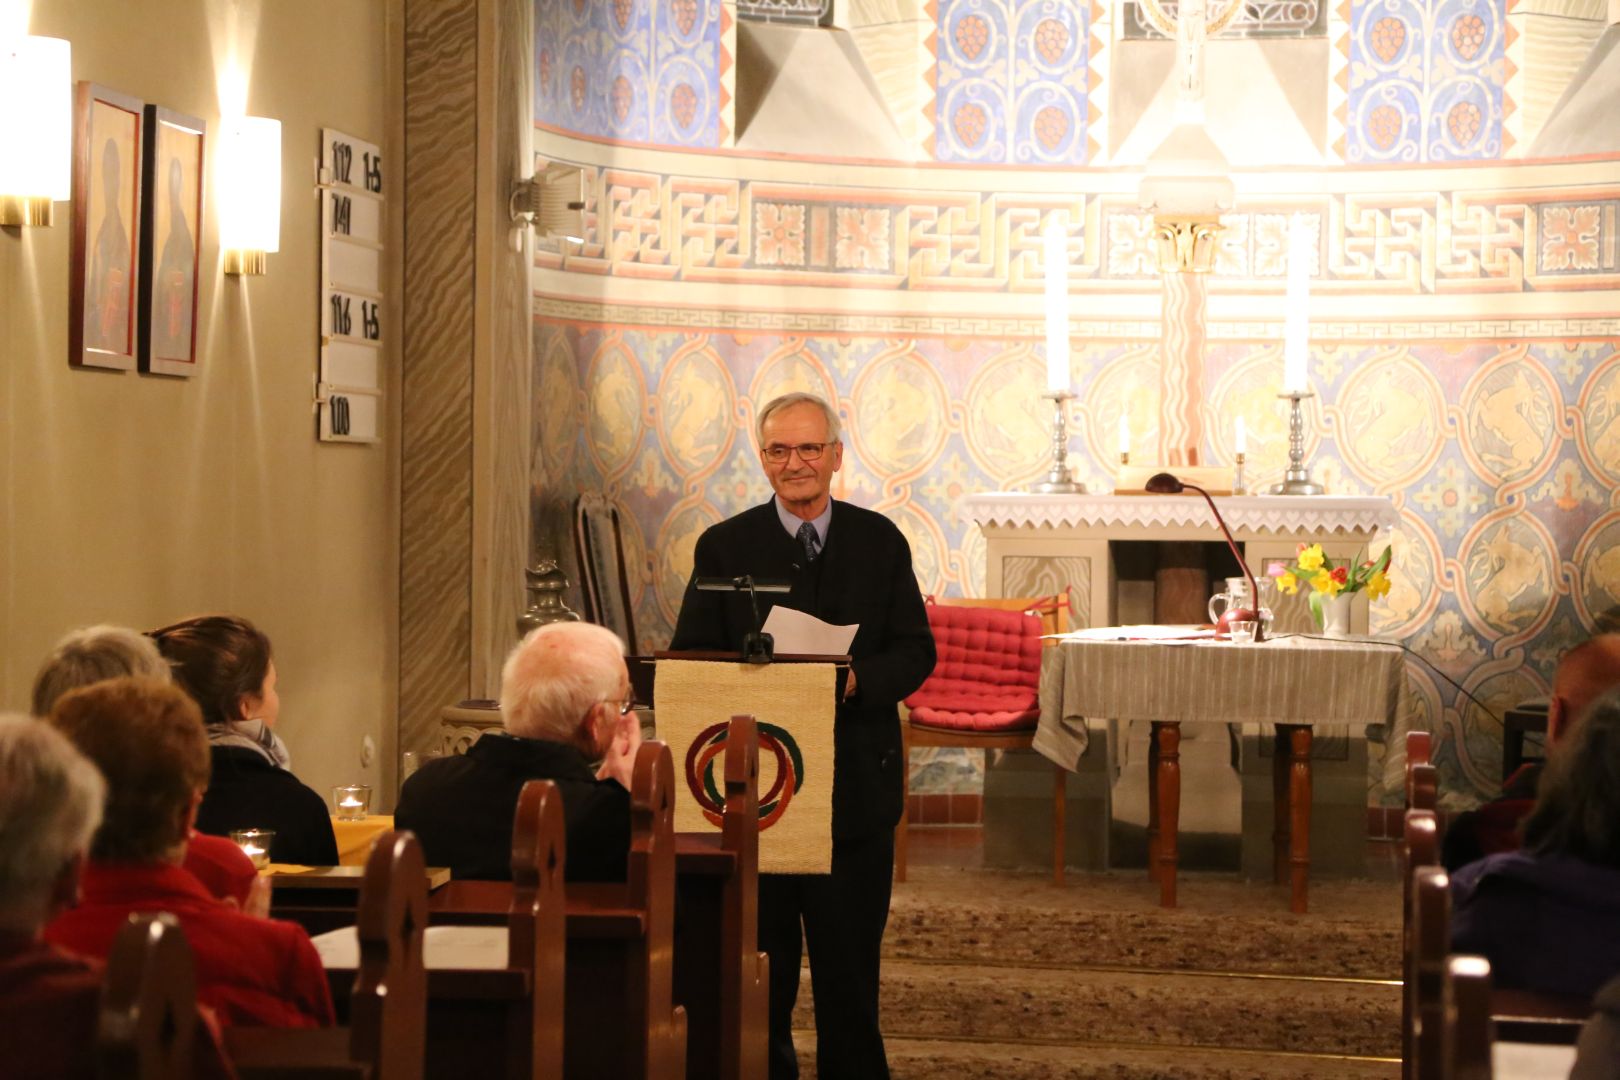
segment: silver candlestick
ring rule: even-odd
[[[1037,493],[1060,494],[1086,494],[1086,486],[1074,479],[1067,465],[1068,447],[1067,402],[1075,396],[1067,391],[1054,391],[1041,395],[1054,403],[1054,416],[1052,450],[1052,464],[1045,480],[1032,485],[1031,490]]]
[[[1289,463],[1282,482],[1272,486],[1269,493],[1275,495],[1325,495],[1325,488],[1311,479],[1310,471],[1304,460],[1304,427],[1301,400],[1315,395],[1309,391],[1290,391],[1277,395],[1291,401],[1289,448]]]

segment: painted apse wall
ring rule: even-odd
[[[1393,592],[1372,608],[1374,631],[1403,641],[1499,712],[1545,691],[1558,658],[1620,594],[1620,159],[1531,163],[1519,157],[1602,25],[1602,13],[1455,1],[1391,4],[1352,0],[1269,32],[1262,13],[1210,57],[1210,125],[1235,161],[1239,195],[1209,280],[1206,348],[1185,348],[1184,288],[1166,289],[1152,264],[1148,219],[1136,210],[1137,164],[1167,112],[1168,43],[1132,28],[1133,7],[950,0],[879,11],[857,3],[843,17],[917,160],[893,164],[734,153],[735,14],[715,0],[542,4],[537,37],[537,152],[586,166],[589,198],[585,244],[537,255],[534,502],[537,547],[571,562],[566,506],[580,489],[604,490],[622,511],[641,649],[667,642],[701,529],[768,496],[751,435],[755,405],[786,389],[811,388],[839,403],[847,447],[835,494],[889,513],[909,538],[924,592],[981,593],[986,549],[978,529],[954,510],[962,493],[1021,487],[1045,472],[1049,443],[1040,306],[1043,227],[1060,222],[1069,234],[1073,311],[1073,465],[1092,490],[1108,490],[1119,418],[1129,416],[1134,460],[1163,460],[1170,446],[1196,445],[1206,460],[1230,462],[1233,418],[1246,417],[1254,481],[1276,480],[1287,458],[1280,343],[1287,220],[1301,212],[1315,234],[1309,453],[1331,492],[1389,494],[1399,511]],[[1497,788],[1501,726],[1415,660],[1406,724],[1440,731],[1443,789],[1461,805]],[[922,770],[916,786],[941,790],[974,782],[973,765],[949,755]],[[1217,117],[1223,96],[1249,83],[1258,115]],[[1399,790],[1374,760],[1370,799],[1398,802]],[[1266,167],[1269,141],[1287,167]]]

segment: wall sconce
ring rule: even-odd
[[[514,243],[521,248],[520,228],[524,224],[531,225],[542,238],[560,238],[583,245],[585,197],[583,169],[559,162],[548,162],[542,170],[529,179],[517,183],[509,197],[509,211],[514,227]]]
[[[239,117],[223,122],[218,175],[220,218],[220,243],[224,253],[224,273],[232,275],[262,275],[267,270],[267,254],[278,251],[281,193],[281,126],[278,120],[255,117]]]
[[[6,110],[0,129],[7,145],[0,157],[0,226],[51,226],[54,202],[71,198],[71,161],[73,110],[70,43],[66,40],[32,36],[0,37],[0,102]]]

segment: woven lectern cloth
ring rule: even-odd
[[[836,671],[834,664],[753,664],[661,659],[656,664],[655,695],[658,734],[672,749],[676,774],[675,828],[679,831],[714,831],[716,826],[704,816],[701,798],[711,785],[724,795],[724,755],[714,740],[716,725],[723,729],[734,714],[753,714],[760,729],[759,778],[760,807],[759,870],[771,873],[826,873],[830,872]]]
[[[1086,746],[1084,719],[1323,725],[1344,724],[1382,724],[1392,733],[1402,712],[1405,678],[1402,650],[1388,643],[1355,640],[1333,641],[1290,636],[1251,646],[1213,642],[1175,645],[1137,641],[1069,640],[1044,651],[1041,686],[1041,717],[1033,748],[1057,763],[1073,770]]]

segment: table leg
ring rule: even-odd
[[[1283,884],[1287,879],[1287,863],[1290,835],[1290,818],[1288,798],[1289,788],[1288,772],[1289,762],[1288,742],[1284,728],[1279,725],[1274,728],[1272,753],[1273,807],[1274,820],[1273,837],[1273,852],[1274,884]]]
[[[1159,762],[1158,723],[1153,723],[1151,729],[1148,746],[1148,805],[1149,815],[1147,831],[1148,865],[1148,874],[1150,881],[1158,882],[1159,842],[1160,830],[1159,807]]]
[[[1312,787],[1311,756],[1313,730],[1310,726],[1289,725],[1290,760],[1290,843],[1289,860],[1291,876],[1291,912],[1303,915],[1307,910],[1307,898]]]
[[[1176,904],[1180,789],[1179,756],[1180,722],[1160,722],[1153,725],[1154,741],[1158,748],[1156,799],[1159,822],[1158,847],[1158,878],[1161,906],[1174,908]]]

